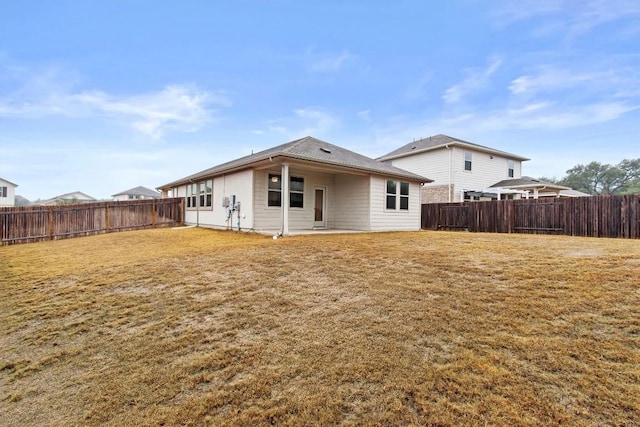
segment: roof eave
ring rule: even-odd
[[[468,148],[474,150],[484,152],[490,154],[500,155],[502,157],[522,161],[527,161],[531,159],[529,158],[506,152],[476,145],[459,141],[453,141],[448,143],[447,143],[425,148],[417,149],[393,155],[380,157],[376,160],[383,161],[392,160],[417,154],[440,149],[447,148],[450,146],[459,146]]]

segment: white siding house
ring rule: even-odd
[[[140,200],[147,199],[157,199],[161,197],[161,194],[157,191],[148,188],[143,186],[139,186],[113,195],[112,196],[114,201]]]
[[[15,205],[15,190],[18,185],[11,182],[5,179],[0,178],[0,207],[7,207]]]
[[[409,143],[377,159],[389,163],[395,166],[431,178],[434,182],[423,185],[421,203],[440,202],[459,202],[465,200],[499,198],[500,194],[498,189],[488,190],[491,186],[500,181],[511,178],[520,178],[522,173],[522,162],[530,159],[524,157],[443,135],[437,135]],[[515,191],[507,194],[519,194]],[[512,197],[502,193],[503,197]]]
[[[333,229],[369,231],[420,230],[420,206],[419,193],[421,184],[432,180],[419,175],[361,155],[337,146],[311,137],[306,137],[211,168],[161,186],[163,196],[185,197],[185,223],[215,228],[275,233],[286,235],[296,231]]]

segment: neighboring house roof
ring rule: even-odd
[[[403,178],[418,182],[433,182],[430,179],[359,154],[343,148],[315,138],[308,136],[287,143],[210,168],[164,185],[158,188],[168,188],[190,182],[194,180],[221,175],[246,169],[260,162],[270,161],[279,158],[298,160],[351,169]]]
[[[501,156],[511,159],[523,161],[531,160],[528,158],[491,148],[445,135],[439,134],[411,142],[377,159],[380,161],[386,161],[419,153],[451,146],[458,146]]]
[[[123,195],[128,195],[141,196],[155,198],[160,198],[161,194],[156,191],[143,186],[139,186],[134,188],[112,195],[112,197]]]
[[[562,197],[587,197],[591,196],[591,194],[585,193],[577,190],[571,189],[567,190],[561,190],[559,194]],[[541,193],[541,197],[545,194]]]
[[[1,177],[0,176],[0,180],[5,182],[16,187],[18,187],[18,185],[12,182]]]
[[[66,193],[40,202],[41,205],[55,204],[56,202],[61,201],[77,200],[81,202],[90,202],[98,200],[86,194],[79,191],[73,191],[75,192]]]
[[[504,188],[522,190],[533,190],[533,189],[554,191],[563,190],[572,190],[568,187],[539,180],[528,176],[522,176],[524,177],[504,180],[490,186],[490,188]]]

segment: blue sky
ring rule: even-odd
[[[523,175],[561,177],[573,166],[595,160],[613,165],[626,158],[640,158],[640,0],[496,1],[356,0],[334,1],[202,1],[186,0],[18,1],[0,0],[0,176],[19,185],[17,193],[32,200],[78,190],[97,198],[108,198],[113,194],[140,185],[152,188],[231,159],[310,135],[375,158],[415,139],[441,133],[531,158],[523,167]]]

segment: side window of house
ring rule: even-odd
[[[465,161],[464,162],[464,170],[467,171],[471,171],[472,169],[472,152],[470,151],[465,151],[464,154]]]
[[[400,182],[400,209],[403,210],[408,210],[409,208],[409,183],[404,182]]]
[[[291,176],[290,181],[290,207],[303,208],[304,204],[304,178]]]
[[[514,161],[509,159],[508,162],[508,177],[513,178],[514,176]]]
[[[197,207],[196,203],[197,197],[197,186],[196,182],[191,184],[187,184],[186,203],[186,207],[189,208],[195,208]]]
[[[200,187],[200,192],[199,207],[212,207],[212,179],[201,182],[199,185]]]
[[[387,180],[386,185],[386,209],[395,210],[396,208],[396,190],[397,186],[395,181],[391,180]]]
[[[4,186],[0,186],[0,197],[4,198],[8,197],[8,187]]]
[[[405,182],[401,182],[399,183],[393,180],[386,180],[386,210],[395,210],[399,208],[401,210],[409,210],[409,183]],[[398,197],[399,199],[399,206],[398,203]]]
[[[277,207],[281,206],[281,175],[273,174],[268,174],[268,206],[277,206]]]

